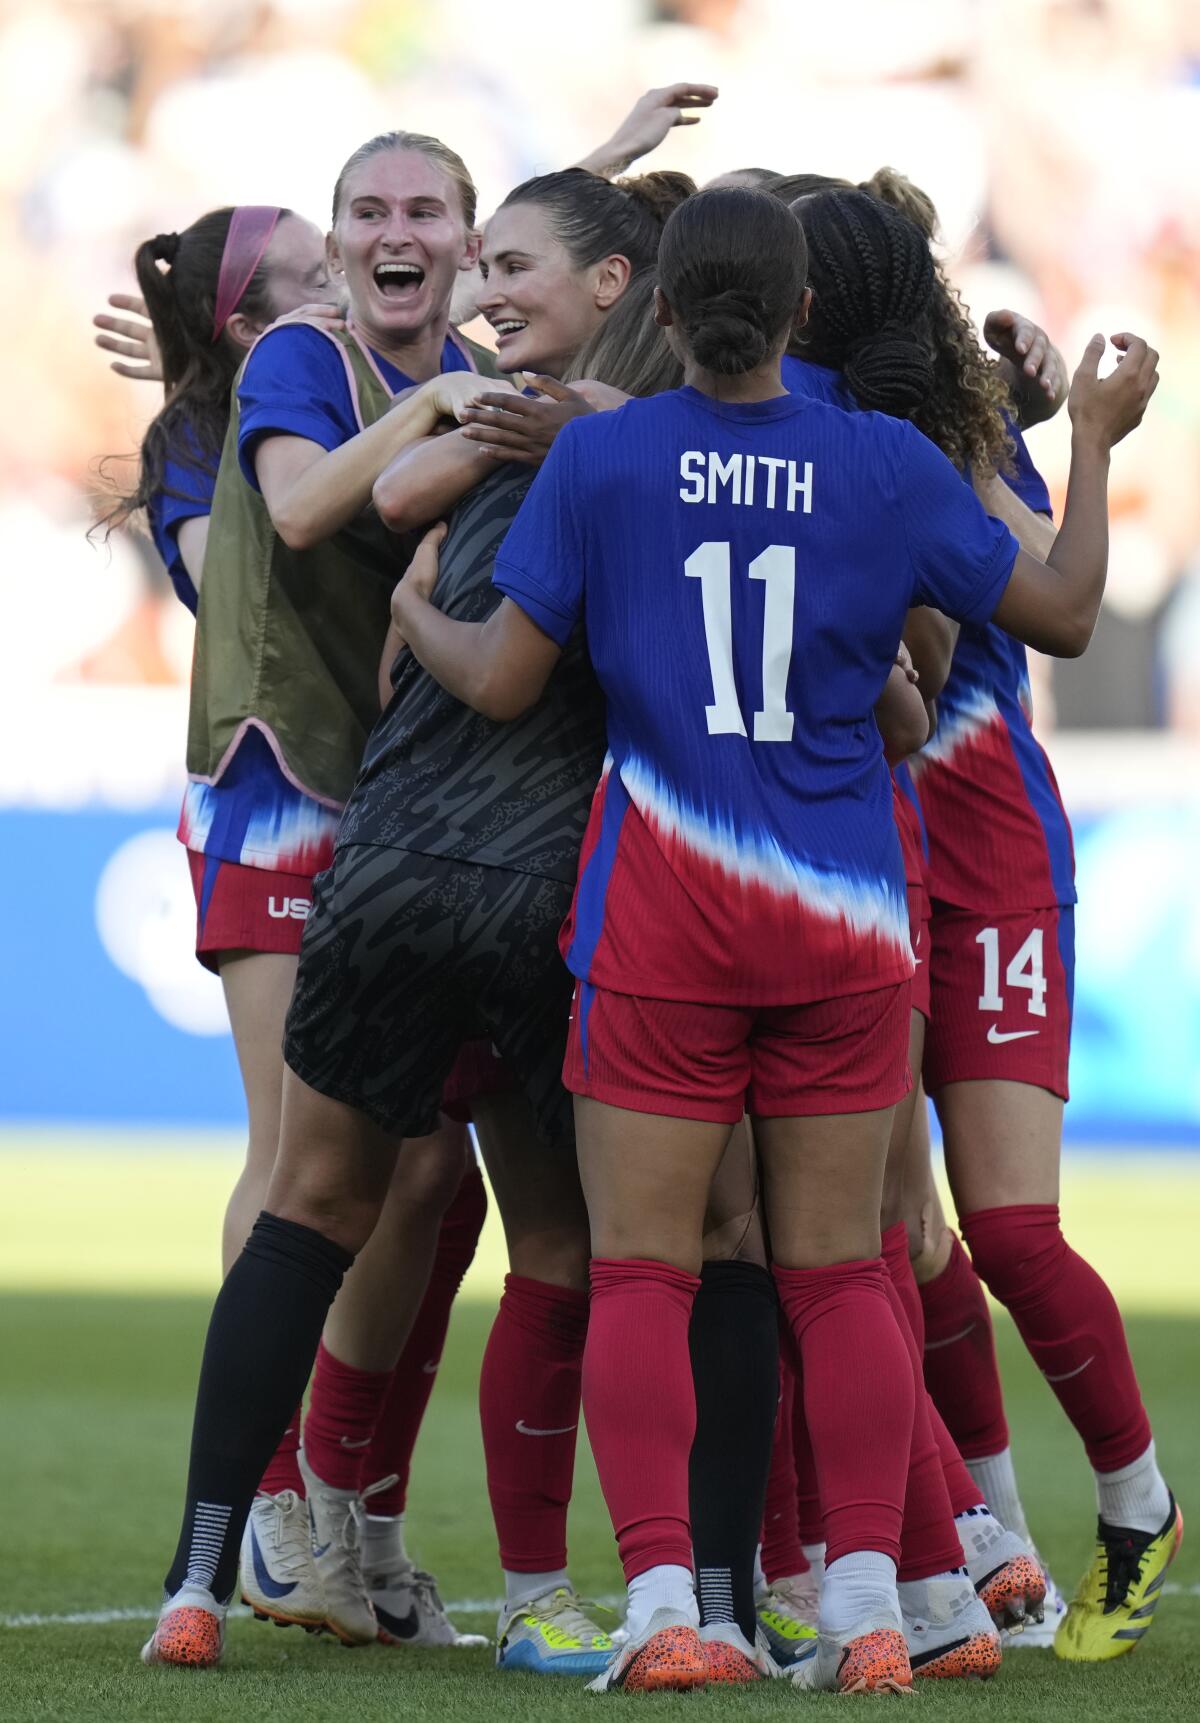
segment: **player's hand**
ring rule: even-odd
[[[422,391],[436,417],[467,423],[467,413],[481,401],[492,395],[505,399],[516,394],[515,387],[503,380],[482,376],[475,372],[459,372],[442,373],[422,386]]]
[[[1129,332],[1120,332],[1110,338],[1119,355],[1116,368],[1107,378],[1099,379],[1098,368],[1106,344],[1101,334],[1092,337],[1072,378],[1067,407],[1075,432],[1095,436],[1107,451],[1139,425],[1159,380],[1157,352],[1142,338]]]
[[[271,327],[296,322],[318,322],[325,328],[331,330],[341,330],[346,328],[346,313],[343,306],[326,302],[304,304],[294,310],[279,317]]]
[[[1044,330],[1030,319],[1013,310],[999,309],[987,314],[983,327],[984,338],[993,351],[1011,364],[1016,372],[1031,386],[1036,386],[1052,401],[1057,401],[1065,379],[1057,350]]]
[[[903,670],[909,683],[916,684],[919,680],[919,676],[906,643],[901,639],[895,657],[894,662],[897,667]]]
[[[571,392],[580,397],[595,411],[614,410],[626,404],[632,397],[625,392],[609,384],[593,379],[581,379],[573,382],[570,386]]]
[[[92,324],[101,332],[94,337],[95,345],[105,351],[120,355],[119,359],[110,362],[110,369],[119,375],[136,380],[163,382],[163,374],[160,353],[144,300],[138,295],[114,293],[108,296],[107,304],[115,310],[129,314],[123,317],[115,317],[105,312],[94,315]]]
[[[529,386],[539,392],[536,398],[514,392],[508,395],[486,393],[477,405],[462,413],[463,436],[491,458],[536,466],[542,463],[559,431],[570,419],[594,411],[583,395],[547,376],[537,375],[528,378]]]
[[[638,101],[607,142],[577,164],[603,176],[620,173],[634,161],[658,147],[672,128],[697,124],[701,115],[682,111],[689,108],[708,109],[720,94],[716,86],[685,82],[647,91]]]
[[[392,628],[399,641],[398,650],[407,650],[407,644],[401,619],[403,597],[414,597],[430,603],[438,579],[440,549],[448,530],[446,522],[438,522],[424,534],[404,575],[393,592],[391,607]]]

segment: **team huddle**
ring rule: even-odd
[[[916,1679],[990,1677],[1011,1645],[1046,1644],[1076,1663],[1119,1657],[1146,1635],[1181,1535],[1112,1293],[1062,1236],[1057,1190],[1074,971],[1072,838],[1050,767],[1030,727],[1025,646],[1066,658],[1086,650],[1105,590],[1109,449],[1139,424],[1157,382],[1157,355],[1134,333],[1089,344],[1072,380],[1043,331],[1014,311],[991,312],[981,341],[931,249],[937,216],[926,194],[888,168],[864,184],[747,168],[700,188],[678,172],[617,177],[716,90],[686,84],[651,93],[593,157],[518,185],[481,227],[468,168],[441,140],[399,131],[366,142],[337,176],[329,235],[282,207],[223,208],[139,247],[135,266],[167,388],[131,495],[196,626],[182,838],[196,891],[198,958],[221,976],[248,1101],[249,1153],[225,1220],[224,1268],[200,1375],[182,1527],[145,1661],[205,1668],[220,1661],[229,1603],[357,1645],[485,1645],[458,1630],[404,1543],[409,1467],[450,1318],[487,1209],[472,1126],[504,1228],[510,1266],[480,1374],[481,1428],[505,1594],[496,1633],[497,1668],[587,1679],[593,1692],[675,1690],[784,1677],[809,1690],[904,1693]],[[1095,1477],[1099,1519],[1093,1563],[1068,1604],[1037,1554],[1013,1467],[985,1288],[1003,1305],[1078,1434]],[[582,1411],[629,1591],[621,1623],[572,1586],[566,1533]],[[1071,476],[1059,524],[1021,432],[1068,406]],[[947,1226],[931,1174],[926,1094],[938,1111],[959,1231]],[[101,317],[114,351],[151,355],[141,324]],[[458,332],[478,312],[492,328],[494,352]]]

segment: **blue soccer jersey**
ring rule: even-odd
[[[747,1004],[800,1003],[895,984],[912,974],[904,880],[890,781],[872,711],[888,677],[908,607],[925,602],[966,620],[986,621],[1001,597],[1018,551],[1014,538],[987,515],[942,454],[909,424],[792,395],[752,404],[723,404],[688,387],[569,424],[557,440],[496,559],[495,584],[561,645],[581,618],[607,704],[609,759],[592,811],[563,952],[573,973],[605,989],[662,998]]]
[[[912,762],[928,832],[929,892],[940,903],[986,913],[1070,905],[1076,901],[1072,833],[1050,762],[1033,731],[1026,648],[994,624],[962,628],[946,685],[938,699],[939,724],[935,736]],[[1005,482],[1033,512],[1050,514],[1050,496],[1017,427],[1009,425],[1016,447],[1014,469]]]

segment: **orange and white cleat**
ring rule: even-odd
[[[1043,1618],[1047,1581],[1040,1564],[1023,1540],[1003,1527],[985,1507],[958,1515],[955,1522],[963,1549],[965,1563],[976,1593],[987,1609],[997,1629],[1019,1633],[1028,1621],[1040,1623]]]
[[[161,1664],[202,1669],[215,1667],[219,1663],[223,1649],[226,1606],[217,1602],[210,1592],[200,1587],[186,1585],[164,1604],[153,1634],[142,1649],[141,1658],[146,1665]]]
[[[988,1679],[1000,1670],[1001,1658],[1000,1635],[965,1572],[957,1575],[939,1575],[925,1581],[903,1582],[897,1587],[913,1677],[940,1679]]]
[[[700,1635],[707,1672],[707,1679],[710,1684],[742,1685],[773,1678],[779,1673],[766,1646],[760,1639],[754,1645],[748,1641],[736,1623],[713,1623],[700,1628]]]
[[[893,1619],[876,1618],[859,1624],[847,1635],[819,1634],[816,1653],[799,1666],[791,1677],[794,1686],[808,1690],[847,1694],[870,1693],[912,1696],[913,1676],[905,1636]]]
[[[627,1643],[616,1652],[605,1671],[588,1684],[587,1691],[598,1693],[620,1690],[645,1693],[693,1690],[704,1687],[709,1678],[704,1648],[698,1629],[686,1615],[672,1609],[659,1609],[653,1613],[643,1634]]]

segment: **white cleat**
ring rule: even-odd
[[[404,1562],[390,1569],[378,1569],[365,1573],[366,1582],[378,1625],[378,1640],[387,1646],[483,1648],[491,1644],[487,1636],[460,1632],[448,1617],[432,1576],[414,1567],[411,1562]]]
[[[302,1448],[298,1460],[306,1488],[311,1537],[311,1555],[325,1601],[324,1625],[348,1647],[372,1643],[378,1638],[378,1625],[362,1568],[362,1533],[365,1516],[364,1493],[328,1486],[310,1469]],[[390,1478],[372,1486],[372,1491],[388,1487],[396,1479]]]
[[[988,1679],[1000,1669],[1002,1643],[986,1607],[978,1597],[968,1576],[964,1574],[936,1576],[929,1580],[899,1583],[898,1592],[913,1677],[935,1678]]]
[[[644,1632],[615,1652],[606,1668],[587,1685],[587,1692],[598,1693],[618,1691],[639,1692],[686,1691],[704,1687],[709,1679],[705,1650],[693,1618],[678,1611],[664,1608],[653,1613]]]
[[[146,1665],[161,1664],[179,1667],[210,1668],[218,1665],[223,1651],[226,1605],[220,1604],[208,1589],[186,1583],[174,1596],[165,1600],[153,1634],[142,1648],[141,1660]]]
[[[255,1495],[242,1540],[240,1556],[242,1601],[250,1607],[257,1618],[270,1620],[282,1625],[298,1624],[312,1631],[321,1630],[326,1618],[325,1597],[312,1555],[310,1524],[307,1503],[290,1489],[274,1496],[262,1493]]]
[[[906,1642],[897,1613],[867,1617],[844,1636],[819,1633],[816,1653],[798,1666],[791,1675],[792,1684],[805,1690],[844,1693],[912,1694],[913,1680]]]

